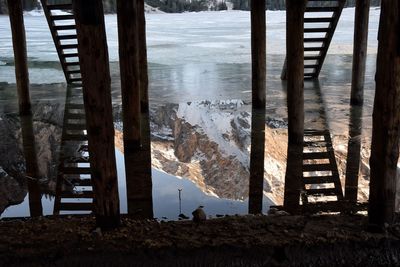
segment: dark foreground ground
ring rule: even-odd
[[[102,232],[94,226],[93,216],[56,218],[52,217],[33,219],[0,221],[0,266],[400,266],[400,225],[395,225],[386,229],[384,233],[368,233],[367,228],[367,221],[365,216],[322,216],[260,216],[228,217],[210,220],[200,224],[196,224],[190,221],[173,222],[139,221],[123,217],[121,227],[114,231]]]

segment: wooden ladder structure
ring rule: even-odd
[[[68,84],[81,83],[82,81],[81,73],[78,54],[78,44],[75,19],[72,8],[72,2],[69,0],[62,4],[49,4],[47,0],[41,0],[42,7],[48,23],[50,30],[57,52],[65,77]]]
[[[335,201],[343,200],[343,193],[334,151],[330,134],[328,130],[319,131],[317,130],[305,130],[304,135],[303,164],[303,190],[301,197],[303,205],[308,205],[310,197],[314,198],[314,202],[318,202],[318,198],[327,197],[335,197]],[[330,187],[325,187],[330,184]]]
[[[308,0],[304,16],[304,79],[314,79],[318,78],[329,48],[331,42],[333,37],[343,9],[346,2],[346,0]],[[286,59],[281,76],[282,80],[286,80]]]
[[[302,206],[305,211],[309,208],[319,211],[327,211],[332,209],[336,205],[340,206],[344,197],[333,146],[328,124],[326,118],[326,113],[319,83],[315,81],[312,87],[305,87],[305,110],[312,116],[318,116],[318,121],[308,118],[304,132],[302,182],[303,189],[301,195]]]
[[[90,213],[93,209],[94,196],[91,179],[91,172],[88,149],[84,105],[83,103],[82,88],[78,86],[68,86],[64,115],[62,138],[60,152],[57,181],[56,184],[56,195],[54,205],[54,214],[58,215],[61,213]]]

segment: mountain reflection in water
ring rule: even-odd
[[[179,214],[179,202],[178,189],[182,189],[182,211],[188,216],[198,205],[203,205],[209,215],[247,213],[249,174],[251,117],[250,90],[250,64],[216,64],[205,74],[217,77],[209,80],[203,79],[202,83],[179,79],[180,74],[210,68],[207,64],[191,65],[177,66],[150,65],[151,84],[150,89],[153,172],[153,199],[154,217],[176,219]],[[37,203],[38,196],[34,187],[40,187],[43,214],[52,214],[62,127],[63,110],[65,101],[65,88],[64,84],[44,85],[32,85],[33,112],[32,129],[35,140],[35,155],[24,150],[23,139],[30,135],[21,132],[21,118],[17,115],[15,85],[0,84],[0,166],[6,171],[0,175],[0,211],[7,207],[2,217],[27,216],[40,213],[40,206],[29,208],[31,203]],[[306,113],[306,126],[328,128],[331,133],[341,180],[343,186],[348,162],[347,176],[353,174],[360,186],[357,198],[362,201],[368,198],[369,152],[373,95],[373,68],[367,69],[364,107],[361,112],[351,110],[349,103],[351,62],[347,56],[329,56],[320,78],[320,86],[305,81]],[[279,76],[283,56],[269,55],[265,140],[265,157],[263,211],[266,212],[270,204],[281,204],[283,200],[283,186],[286,164],[287,140],[287,118],[285,84],[280,81]],[[117,148],[122,147],[119,78],[113,67],[113,98]],[[122,153],[117,151],[121,212],[127,212],[124,162]],[[21,175],[30,169],[30,164],[37,165],[37,176],[33,187],[30,178]],[[360,172],[358,175],[357,158],[346,153],[349,146],[354,156],[360,154]],[[374,57],[372,55],[367,66],[373,66]],[[166,79],[157,79],[160,73]],[[188,88],[184,95],[181,88]],[[203,88],[215,88],[210,91]],[[31,160],[36,157],[36,164]]]

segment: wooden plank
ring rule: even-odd
[[[307,172],[324,171],[332,171],[333,169],[333,168],[331,164],[310,164],[308,165],[303,165],[303,169],[302,167],[303,172]]]
[[[61,43],[62,42],[58,39],[58,35],[57,30],[55,30],[56,25],[55,21],[66,18],[73,21],[70,21],[70,23],[74,23],[74,17],[73,15],[66,15],[69,17],[66,17],[62,15],[52,15],[52,11],[48,8],[48,1],[46,0],[41,0],[42,7],[52,36],[53,41],[55,45],[58,56],[66,79],[67,83],[70,83],[70,78],[66,71],[68,67],[66,64],[66,61],[64,57],[62,57],[63,51],[61,47],[60,49]]]
[[[106,35],[104,21],[103,5],[101,0],[73,0],[73,8],[76,19],[79,57],[81,62],[83,93],[85,105],[86,121],[88,128],[88,138],[90,158],[90,162],[93,175],[92,179],[93,187],[96,197],[95,207],[96,219],[96,224],[100,227],[104,229],[117,227],[120,223],[118,184],[115,155],[114,140],[114,131],[111,96],[111,83]]]
[[[65,45],[60,45],[60,48],[63,50],[73,49],[77,49],[78,48],[78,44],[63,44]],[[79,65],[79,62],[73,62],[78,64],[75,65]]]
[[[30,114],[31,110],[31,106],[29,88],[29,78],[27,58],[26,38],[25,31],[24,21],[23,16],[23,10],[21,1],[12,0],[8,0],[7,3],[8,3],[9,17],[11,26],[14,56],[15,71],[17,88],[18,98],[19,112],[21,115],[25,115]]]
[[[305,177],[303,178],[304,184],[320,184],[333,183],[334,179],[334,177],[332,176],[312,176],[310,177]]]
[[[70,82],[73,83],[82,82],[82,78],[70,78]]]
[[[149,111],[148,70],[147,54],[146,31],[145,6],[144,0],[137,0],[138,18],[138,34],[139,64],[140,68],[139,75],[141,115],[141,147],[142,154],[140,155],[142,159],[138,164],[143,166],[138,174],[138,176],[141,182],[134,187],[134,190],[130,189],[131,193],[129,199],[133,200],[128,206],[128,210],[131,214],[135,214],[135,217],[144,218],[154,218],[153,207],[153,201],[152,190],[153,186],[152,181],[151,145],[150,136],[150,116]],[[130,197],[134,194],[135,198]],[[135,204],[131,205],[134,200]]]
[[[258,1],[250,1],[251,5],[251,36],[252,58],[252,118],[251,137],[250,166],[249,199],[249,213],[254,214],[262,213],[264,173],[265,127],[266,93],[266,13],[265,11],[266,1],[264,0]]]
[[[63,53],[63,57],[65,58],[78,57],[78,53]]]
[[[68,70],[67,72],[69,75],[74,74],[79,74],[82,72],[79,70]]]
[[[320,56],[321,56],[321,60],[319,62],[319,66],[316,71],[316,77],[318,77],[322,68],[324,62],[333,37],[342,12],[344,6],[346,2],[346,0],[338,0],[338,6],[334,9],[336,9],[332,15],[333,19],[329,27],[330,30],[326,33],[327,41],[323,44],[326,49],[321,51]]]
[[[304,23],[322,23],[331,22],[332,20],[332,18],[330,17],[307,17],[309,18],[304,18]]]
[[[77,35],[75,34],[70,34],[68,35],[58,35],[58,39],[61,40],[77,39]]]
[[[304,51],[308,52],[321,51],[322,51],[326,48],[322,47],[306,47],[305,46]]]
[[[327,32],[331,29],[329,28],[305,28],[304,31],[306,33],[314,33]]]
[[[302,158],[303,150],[304,118],[304,13],[306,5],[306,1],[301,0],[286,0],[286,6],[287,14],[286,18],[287,24],[286,34],[287,40],[286,50],[287,60],[287,93],[288,115],[288,153],[286,173],[285,178],[284,201],[285,209],[294,214],[299,213],[300,203],[300,192],[302,188],[302,168],[303,162]]]
[[[78,62],[68,62],[65,64],[67,67],[76,66],[80,66],[80,63]]]
[[[75,19],[74,15],[50,15],[50,19],[53,21],[62,20],[73,20]]]
[[[381,2],[381,15],[379,29],[379,35],[376,77],[376,87],[373,114],[373,122],[372,139],[370,163],[370,187],[369,210],[369,220],[370,224],[380,227],[384,227],[385,223],[392,224],[394,220],[395,207],[396,203],[397,167],[399,152],[399,144],[400,112],[399,108],[400,98],[400,53],[399,49],[400,45],[399,31],[400,27],[400,3],[396,0],[389,0]]]
[[[126,174],[128,206],[128,212],[136,217],[145,218],[149,218],[153,217],[152,196],[151,165],[150,146],[149,130],[148,99],[147,57],[145,39],[144,2],[140,1],[126,0],[118,0],[117,4],[119,47],[121,78],[121,83],[124,132],[123,134],[124,146],[125,170]]]
[[[321,57],[319,56],[304,56],[304,60],[321,60]]]
[[[327,152],[312,152],[308,153],[303,153],[303,160],[320,159],[324,159],[329,158],[329,153]]]
[[[324,37],[325,38],[304,38],[304,42],[307,43],[315,43],[324,42],[328,39]]]
[[[50,10],[71,10],[72,8],[72,4],[47,4],[47,8]]]
[[[338,10],[338,7],[307,7],[305,11],[306,12],[334,12]]]
[[[265,5],[265,0],[258,1],[251,1],[251,36],[252,58],[252,104],[254,108],[260,109],[264,109],[266,104],[266,24]]]
[[[58,25],[54,26],[54,29],[57,31],[70,30],[74,30],[76,29],[76,25]]]
[[[81,203],[83,202],[69,203],[61,202],[60,205],[60,211],[92,211],[94,207],[94,204],[92,203]]]

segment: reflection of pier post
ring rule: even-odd
[[[358,186],[359,171],[360,159],[361,139],[362,129],[362,106],[351,106],[350,109],[349,137],[347,159],[346,173],[345,194],[345,200],[355,203],[357,202]]]
[[[153,218],[152,197],[151,162],[150,134],[148,96],[147,60],[145,32],[144,1],[124,0],[119,0],[117,3],[120,57],[121,84],[122,96],[125,164],[127,191],[128,207],[128,213],[140,218]]]
[[[393,223],[395,207],[395,203],[397,176],[397,167],[399,152],[399,138],[400,116],[399,104],[400,102],[400,40],[399,36],[400,22],[400,2],[397,0],[387,0],[381,2],[381,15],[379,29],[376,80],[376,89],[373,113],[373,123],[370,166],[371,167],[370,178],[369,219],[371,224],[383,227],[385,223]]]
[[[36,155],[35,142],[33,127],[33,120],[31,115],[27,115],[25,116],[21,116],[21,128],[22,134],[23,148],[26,165],[26,173],[28,186],[29,198],[29,203],[30,215],[34,217],[43,215],[40,188],[38,182],[38,164]]]
[[[266,23],[265,0],[261,0],[257,1],[251,1],[251,26],[252,60],[252,118],[251,141],[250,170],[249,195],[249,213],[255,214],[258,213],[262,213],[263,187],[264,173],[264,158],[265,136],[265,116],[266,94]]]
[[[8,5],[9,15],[11,26],[13,43],[15,67],[17,90],[18,94],[19,110],[21,115],[25,115],[30,113],[31,106],[30,102],[29,89],[29,79],[27,59],[27,54],[24,21],[23,17],[22,0],[8,0]]]
[[[287,166],[285,179],[284,208],[291,213],[297,213],[299,210],[300,191],[302,186],[302,179],[303,175],[302,170],[303,161],[302,157],[303,149],[304,119],[304,13],[306,5],[306,1],[302,0],[286,0],[287,20],[287,93],[288,115],[288,149]]]
[[[73,0],[73,6],[76,22],[78,41],[78,47],[82,76],[82,80],[88,139],[92,180],[95,196],[95,205],[96,221],[97,225],[103,228],[112,228],[118,226],[120,222],[120,217],[118,187],[114,142],[114,133],[111,98],[111,83],[109,67],[108,51],[105,31],[103,7],[101,0]]]

